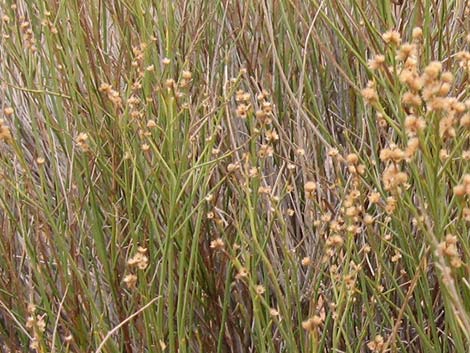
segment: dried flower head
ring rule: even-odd
[[[136,267],[141,270],[145,270],[147,268],[148,264],[148,257],[141,252],[139,250],[132,258],[127,261],[129,262],[127,262],[130,267]]]
[[[211,241],[210,245],[210,249],[211,248],[215,250],[219,251],[224,249],[225,245],[224,241],[220,238],[218,238],[216,239]]]
[[[463,115],[462,116],[460,119],[460,126],[466,128],[470,128],[470,113],[467,113]]]
[[[412,31],[412,39],[415,41],[421,41],[423,36],[423,32],[421,28],[419,27],[414,27]]]
[[[408,115],[405,120],[405,130],[409,136],[413,136],[424,130],[426,126],[426,122],[423,117],[418,117],[414,115]]]
[[[246,119],[247,117],[248,111],[249,113],[250,106],[246,104],[242,103],[237,106],[236,113],[237,116],[242,119]]]
[[[235,278],[238,280],[239,280],[248,276],[248,271],[245,267],[241,267],[243,268],[240,268]]]
[[[375,87],[375,83],[373,81],[369,81],[366,87],[367,88],[362,89],[361,93],[363,97],[367,104],[373,105],[377,103],[378,101],[378,95]]]
[[[322,325],[323,321],[323,319],[319,316],[317,315],[315,315],[313,316],[307,320],[302,322],[302,327],[307,331],[312,332],[314,331]]]
[[[238,163],[229,163],[227,167],[227,171],[228,173],[232,173],[240,169],[240,164]]]
[[[302,266],[308,266],[312,263],[311,258],[307,256],[308,257],[304,257],[301,261]]]
[[[7,143],[11,143],[12,139],[12,136],[9,127],[6,125],[4,120],[2,119],[0,119],[0,141],[3,141]]]
[[[11,107],[5,107],[4,109],[4,113],[6,116],[10,116],[14,114],[14,109]]]
[[[80,133],[79,133],[75,140],[75,141],[80,148],[83,152],[87,152],[89,150],[89,146],[87,142],[88,138],[88,134],[83,132],[82,132]]]
[[[372,70],[376,70],[384,66],[385,60],[385,56],[381,54],[374,56],[374,58],[368,60],[368,67]]]
[[[369,194],[368,199],[370,203],[375,204],[379,202],[381,198],[381,197],[380,193],[377,192],[373,192]]]
[[[329,247],[338,248],[342,246],[344,242],[344,238],[339,235],[333,235],[329,237],[326,242],[326,246]]]
[[[127,288],[132,289],[136,287],[137,280],[137,276],[133,274],[129,274],[124,277],[123,282],[126,284]]]
[[[425,67],[423,75],[423,80],[424,78],[425,82],[429,82],[437,79],[442,69],[442,63],[438,61],[434,61],[430,63]]]
[[[271,316],[275,317],[279,315],[278,309],[277,311],[275,308],[270,308],[269,313]]]
[[[257,285],[255,288],[255,290],[257,295],[261,295],[265,293],[265,287],[261,285]]]
[[[368,343],[367,346],[372,352],[377,353],[381,353],[383,350],[385,343],[384,338],[380,335],[376,335],[373,340]]]
[[[185,69],[182,73],[182,78],[188,81],[192,79],[192,73],[190,71],[186,70]]]
[[[350,165],[355,165],[359,162],[359,158],[356,153],[351,153],[346,156],[346,162]]]
[[[382,38],[385,42],[387,44],[398,46],[401,42],[401,37],[399,32],[395,30],[390,30],[384,33],[383,32]]]
[[[457,237],[451,234],[447,234],[444,241],[438,244],[437,250],[438,254],[448,259],[449,262],[452,267],[457,268],[461,267],[462,263],[459,252],[457,247],[458,239]]]
[[[443,117],[439,122],[439,136],[442,138],[454,138],[456,135],[456,130],[454,126],[456,123],[456,119],[451,115],[450,115]]]
[[[410,57],[414,57],[416,54],[416,47],[414,44],[408,43],[403,43],[400,47],[398,51],[396,56],[397,60],[403,61],[407,60]]]
[[[385,169],[382,174],[382,178],[384,185],[385,190],[400,191],[399,187],[407,183],[408,179],[408,176],[406,172],[401,171],[399,167],[395,164],[389,164]]]
[[[304,189],[306,196],[306,197],[310,199],[314,197],[317,188],[317,184],[313,181],[309,181],[304,184]]]

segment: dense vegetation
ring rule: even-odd
[[[365,352],[470,353],[470,93],[468,84],[470,69],[470,5],[461,0],[370,1],[362,0],[0,0],[1,29],[0,60],[0,351],[53,353],[210,352],[360,353]]]

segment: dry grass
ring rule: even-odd
[[[0,78],[1,82],[0,153],[0,352],[91,352],[95,353],[140,352],[290,352],[365,352],[468,353],[470,349],[470,169],[469,22],[470,7],[463,1],[262,0],[240,1],[95,0],[19,1],[1,0]]]

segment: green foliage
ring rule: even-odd
[[[470,59],[466,20],[470,10],[463,1],[261,0],[235,1],[171,0],[39,0],[1,0],[0,78],[1,82],[0,163],[0,350],[7,352],[220,352],[348,352],[470,352],[470,203],[470,121],[467,85]]]

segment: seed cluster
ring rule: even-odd
[[[1,8],[2,51],[0,61],[4,99],[0,124],[0,332],[14,334],[0,344],[26,345],[36,352],[126,351],[329,352],[397,352],[404,347],[414,353],[429,348],[460,353],[470,340],[468,304],[470,197],[470,100],[467,87],[470,74],[470,36],[456,31],[464,21],[435,29],[449,15],[426,18],[426,28],[414,27],[424,14],[439,14],[448,3],[427,9],[397,0],[384,4],[351,1],[299,2],[229,2],[221,9],[204,1],[166,2],[147,8],[131,8],[112,0],[101,5],[30,3],[18,0],[18,5]],[[311,25],[302,15],[304,7],[318,14]],[[348,21],[358,16],[349,6],[363,17],[346,32]],[[376,34],[385,23],[401,27]],[[454,10],[470,13],[470,1]],[[446,38],[452,38],[459,50],[453,53]],[[389,18],[374,22],[373,17],[384,12]]]

